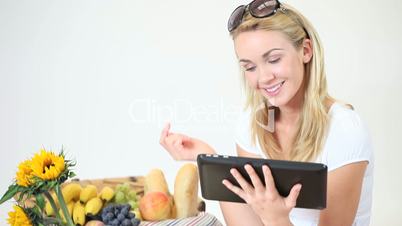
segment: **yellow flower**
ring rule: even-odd
[[[8,215],[9,213],[8,223],[12,226],[32,226],[32,224],[29,218],[21,207],[17,206],[13,206],[14,212],[9,212]]]
[[[55,155],[53,152],[47,152],[46,150],[42,149],[39,153],[35,154],[31,161],[32,161],[32,165],[33,175],[38,177],[44,180],[53,180],[58,178],[60,174],[64,171],[65,167],[65,164],[64,157]]]
[[[29,160],[27,160],[19,164],[18,169],[18,173],[17,171],[16,178],[17,184],[21,186],[27,187],[32,184],[31,183],[32,174],[31,161]]]

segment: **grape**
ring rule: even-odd
[[[125,215],[121,213],[117,215],[117,219],[121,222],[125,219]]]
[[[120,223],[118,219],[115,219],[111,222],[112,226],[119,226]]]
[[[134,190],[130,190],[132,191],[129,191],[127,195],[127,199],[130,200],[136,201],[137,199],[137,195],[135,191]]]
[[[130,212],[131,206],[128,204],[111,204],[113,205],[109,205],[103,209],[102,210],[101,217],[102,215],[102,221],[108,226],[116,226],[114,225],[121,226],[132,226],[130,225],[138,226],[140,222],[140,220],[139,219],[135,219],[135,214],[132,212]]]
[[[121,189],[119,189],[125,193],[128,193],[130,189],[130,184],[126,182],[121,186]]]
[[[125,219],[122,223],[122,226],[131,226],[132,224],[132,223],[129,219]]]
[[[131,212],[129,212],[128,217],[131,219],[135,218],[135,213]]]
[[[115,218],[115,215],[111,212],[110,212],[106,214],[106,218],[107,220],[111,220]]]
[[[140,220],[136,218],[132,218],[134,219],[131,219],[131,222],[133,226],[138,226],[140,224]]]
[[[124,209],[123,207],[120,213],[124,216],[127,216],[129,212],[129,208],[124,207]]]
[[[115,202],[118,203],[125,203],[126,200],[125,195],[122,191],[117,191],[115,195]]]
[[[114,212],[114,216],[117,217],[119,215],[120,211],[121,210],[115,209]]]
[[[103,211],[108,212],[112,210],[113,209],[113,205],[109,205],[105,207],[104,206]]]
[[[138,203],[134,201],[130,200],[129,202],[128,200],[128,204],[132,207],[130,208],[133,209],[133,210],[138,208]]]

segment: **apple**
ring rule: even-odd
[[[172,205],[171,200],[171,198],[165,193],[155,191],[157,192],[150,192],[145,194],[141,199],[139,204],[139,208],[141,215],[144,220],[151,221],[156,221],[168,219],[170,218]]]

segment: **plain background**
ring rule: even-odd
[[[172,191],[176,172],[184,162],[174,162],[158,143],[160,132],[166,121],[172,121],[173,130],[206,140],[221,153],[234,154],[233,129],[243,103],[242,87],[231,40],[226,30],[227,18],[236,6],[247,1],[215,0],[193,1],[189,0],[153,1],[88,1],[32,1],[0,0],[0,192],[4,193],[14,177],[19,162],[30,157],[42,147],[57,151],[64,145],[67,156],[77,161],[75,171],[79,178],[98,178],[145,174],[152,168],[163,168]],[[372,225],[402,225],[400,202],[402,202],[400,168],[401,150],[400,145],[402,81],[401,67],[402,39],[402,2],[397,0],[371,1],[292,0],[287,2],[301,11],[316,26],[325,47],[327,72],[330,93],[337,98],[353,104],[370,129],[375,149],[375,177]],[[6,225],[5,218],[13,203],[9,202],[0,207],[0,225]],[[207,210],[223,221],[217,202],[208,201]]]

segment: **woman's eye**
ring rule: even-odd
[[[267,61],[270,63],[276,63],[280,61],[280,58],[276,58],[271,60]]]
[[[246,71],[250,72],[255,71],[255,67],[251,67],[249,68],[245,68],[245,72]]]

